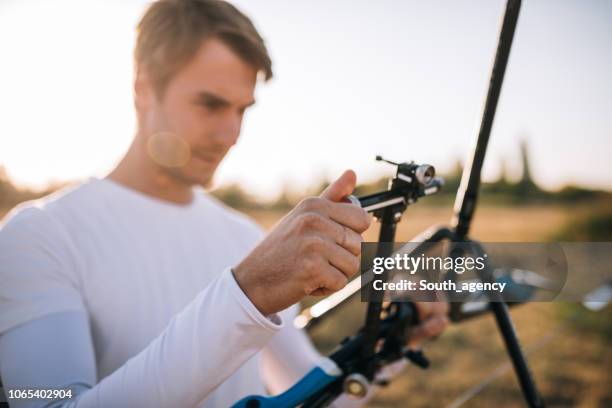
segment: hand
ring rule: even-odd
[[[354,171],[348,170],[334,182],[318,197],[309,197],[302,201],[276,225],[270,234],[237,266],[233,269],[236,280],[253,304],[265,315],[280,311],[309,295],[326,295],[344,287],[351,276],[358,272],[362,238],[360,234],[370,226],[370,219],[367,213],[360,207],[341,201],[352,192],[356,183],[356,177]]]
[[[449,311],[449,306],[447,302],[415,302],[419,317],[419,325],[410,330],[408,342],[408,346],[415,349],[421,347],[421,343],[428,339],[433,339],[440,335],[445,330],[449,323],[448,315]]]

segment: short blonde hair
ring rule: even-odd
[[[157,97],[162,98],[165,90],[172,76],[192,58],[205,40],[214,38],[220,40],[230,48],[242,59],[263,74],[266,81],[273,77],[272,63],[264,42],[249,18],[232,5],[222,0],[157,0],[149,6],[137,26],[137,36],[134,54],[135,65],[140,68],[144,68],[151,78]]]

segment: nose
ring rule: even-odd
[[[242,114],[237,113],[233,113],[227,115],[222,122],[220,127],[216,133],[215,138],[217,143],[227,146],[228,148],[232,146],[236,143],[240,133],[242,121]]]

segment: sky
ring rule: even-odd
[[[454,1],[323,1],[241,0],[233,2],[251,18],[267,42],[274,63],[275,79],[257,87],[257,105],[246,115],[241,138],[218,170],[216,185],[236,183],[260,197],[271,198],[287,187],[298,190],[339,175],[344,168],[353,168],[363,183],[391,173],[392,167],[373,161],[377,153],[395,161],[413,160],[432,164],[442,173],[467,156],[479,123],[504,2],[488,0]],[[14,181],[37,188],[49,182],[84,179],[92,175],[103,176],[112,169],[129,146],[135,129],[132,93],[132,53],[136,23],[149,2],[140,0],[3,0],[0,5],[0,161]],[[533,177],[543,188],[556,189],[569,184],[612,190],[612,6],[611,0],[525,0],[522,8],[483,173],[484,180],[496,179],[505,165],[511,177],[520,178],[519,140],[527,140]]]

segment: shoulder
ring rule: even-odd
[[[75,232],[83,227],[83,219],[96,217],[91,215],[96,211],[96,207],[102,205],[99,192],[100,188],[96,185],[95,180],[89,180],[65,187],[39,199],[22,202],[13,208],[0,222],[0,240],[4,246],[9,241],[25,242],[30,246],[49,248],[76,256],[74,248]]]
[[[22,202],[9,211],[0,223],[0,231],[4,236],[8,233],[14,233],[20,230],[36,230],[40,232],[53,228],[53,223],[49,215],[44,199],[39,199]]]
[[[38,199],[25,201],[12,208],[0,222],[0,230],[11,230],[18,227],[23,228],[31,226],[38,228],[57,228],[55,219],[58,215],[75,207],[82,205],[91,195],[92,185],[92,181],[87,181],[62,188],[48,195]]]
[[[16,296],[27,288],[42,287],[43,284],[51,288],[56,286],[60,281],[73,283],[77,282],[75,271],[77,255],[73,243],[67,231],[56,215],[59,203],[63,201],[62,196],[75,189],[71,187],[42,198],[21,203],[12,209],[0,223],[0,280],[6,285],[3,289],[7,291],[14,290]],[[4,295],[0,292],[0,299]]]

